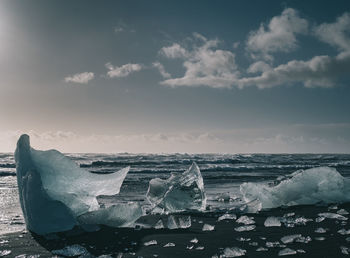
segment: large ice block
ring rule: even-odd
[[[166,211],[170,212],[174,212],[188,210],[205,210],[206,206],[206,197],[204,187],[203,179],[199,169],[196,163],[193,163],[190,168],[181,174],[172,173],[170,177],[166,180],[163,180],[159,178],[153,179],[149,182],[149,186],[146,197],[153,206],[162,208]]]
[[[88,213],[94,212],[98,214],[96,221],[89,220],[89,224],[104,224],[100,214],[108,214],[109,222],[114,215],[113,221],[121,220],[126,225],[125,212],[118,213],[115,208],[110,208],[106,211],[102,211],[97,201],[96,197],[100,195],[114,195],[119,193],[121,185],[129,170],[129,166],[114,173],[100,175],[91,173],[82,169],[75,163],[56,150],[40,151],[30,148],[29,135],[22,135],[18,140],[15,155],[20,203],[28,229],[38,234],[45,234],[69,230],[80,223],[77,219],[78,217]],[[133,207],[137,214],[140,209]],[[135,216],[129,216],[130,220],[134,220]]]

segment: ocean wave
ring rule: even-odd
[[[16,165],[13,163],[0,163],[0,168],[16,168]]]

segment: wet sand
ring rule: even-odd
[[[52,236],[50,240],[31,233],[18,232],[0,236],[0,241],[5,240],[9,242],[0,244],[0,250],[11,250],[11,254],[5,257],[15,257],[22,254],[31,255],[40,254],[40,257],[52,257],[51,250],[60,249],[68,245],[78,244],[86,248],[91,255],[86,257],[98,256],[104,254],[114,257],[157,257],[211,257],[216,254],[220,257],[225,247],[238,247],[247,251],[245,257],[277,257],[280,250],[286,248],[281,246],[270,248],[266,247],[266,242],[277,242],[283,244],[280,239],[285,235],[300,234],[305,237],[310,236],[312,240],[307,243],[296,242],[285,244],[289,248],[295,250],[302,249],[306,253],[297,253],[292,257],[342,257],[346,255],[341,252],[341,246],[350,247],[350,242],[345,240],[350,235],[341,235],[337,230],[350,228],[348,220],[344,221],[333,219],[326,219],[319,223],[315,221],[319,213],[326,212],[336,213],[339,209],[343,208],[350,212],[350,204],[338,205],[338,209],[331,209],[327,206],[299,206],[275,209],[254,214],[249,214],[250,217],[254,217],[256,227],[253,231],[238,232],[233,229],[242,225],[232,220],[216,221],[220,214],[214,213],[191,214],[192,226],[187,229],[178,229],[174,230],[164,229],[117,229],[102,227],[100,231],[80,234],[78,232],[67,234],[60,233]],[[280,227],[264,227],[265,218],[272,216],[281,217],[286,214],[295,212],[294,218],[302,216],[314,220],[302,225],[297,225],[287,228],[284,224]],[[151,216],[143,220],[147,223],[154,224],[160,217]],[[216,226],[213,231],[201,231],[205,223]],[[144,246],[144,243],[156,239],[157,245]],[[320,227],[327,229],[327,233],[316,233],[315,230]],[[162,247],[169,242],[174,243],[175,247]],[[267,251],[255,251],[260,247],[265,247]],[[191,243],[192,238],[197,238],[199,243]],[[325,237],[324,241],[316,240],[317,237]],[[250,239],[248,242],[238,238]]]

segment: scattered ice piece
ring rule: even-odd
[[[199,246],[194,249],[198,250],[204,250],[204,246]]]
[[[297,249],[296,251],[299,253],[306,253],[306,251],[302,249]]]
[[[279,227],[281,226],[281,222],[279,218],[271,216],[272,217],[269,217],[265,220],[264,225],[266,227]]]
[[[281,240],[284,244],[291,243],[295,241],[297,239],[303,236],[300,234],[292,234],[294,235],[290,235],[282,237]]]
[[[263,247],[260,247],[256,249],[257,252],[266,251],[268,251],[268,249]]]
[[[4,244],[9,242],[10,241],[6,240],[1,239],[0,242],[0,244]]]
[[[182,217],[178,217],[178,222],[179,228],[187,228],[191,227],[191,217],[189,216],[180,216]]]
[[[238,232],[249,231],[253,230],[257,227],[254,225],[247,225],[243,226],[240,226],[233,229]]]
[[[321,227],[320,227],[316,229],[315,232],[316,233],[322,233],[320,234],[325,233],[327,232],[327,230]]]
[[[323,241],[327,238],[323,237],[315,237],[314,239],[318,241]]]
[[[205,195],[203,179],[199,169],[196,163],[193,163],[190,168],[181,174],[172,173],[170,177],[166,180],[158,178],[152,179],[149,183],[149,187],[146,196],[149,201],[154,207],[158,206],[165,209],[166,211],[175,212],[186,210],[205,210],[206,206],[206,195]]]
[[[312,219],[308,219],[304,217],[295,217],[297,218],[291,217],[284,217],[279,220],[287,227],[292,227],[297,226],[306,225],[307,222],[313,221]]]
[[[5,256],[6,256],[12,253],[12,251],[10,250],[1,250],[0,253],[0,257]]]
[[[289,248],[285,248],[281,250],[280,250],[278,254],[278,256],[294,255],[298,253],[294,250]]]
[[[263,183],[244,183],[240,185],[240,191],[243,196],[243,200],[247,203],[254,200],[260,200],[263,209],[274,208],[284,206],[304,205],[309,204],[315,204],[321,201],[325,203],[344,203],[350,201],[350,189],[348,179],[342,176],[335,168],[325,167],[318,167],[305,170],[299,170],[293,173],[286,179],[273,186]]]
[[[302,236],[300,237],[296,239],[295,238],[295,242],[304,243],[308,243],[313,240],[310,238],[312,237],[308,236],[306,237]]]
[[[144,246],[148,246],[157,245],[157,243],[158,245],[157,240],[151,240],[149,241],[144,243]]]
[[[345,240],[349,242],[350,242],[350,237],[347,237]]]
[[[186,246],[186,249],[191,250],[194,248],[194,245],[190,245]]]
[[[225,214],[221,216],[218,218],[218,221],[227,220],[233,220],[237,219],[237,216],[234,214]]]
[[[170,242],[166,244],[162,247],[174,247],[175,245],[175,243]]]
[[[195,238],[189,241],[192,243],[197,244],[199,242],[197,238]]]
[[[155,230],[156,229],[163,229],[164,227],[164,225],[161,219],[154,225]]]
[[[338,209],[338,206],[336,205],[332,205],[328,207],[328,210],[334,210]]]
[[[211,258],[218,258],[220,257],[216,254],[214,254],[214,256],[213,254]]]
[[[248,242],[252,239],[250,238],[239,237],[235,239],[238,241],[244,242]]]
[[[345,221],[343,220],[348,220],[348,218],[347,218],[342,215],[334,213],[327,212],[325,213],[319,213],[318,216],[330,219],[335,219]]]
[[[344,246],[340,246],[341,252],[346,255],[349,255],[349,248]]]
[[[261,237],[258,237],[262,240],[266,240],[266,237],[259,236]]]
[[[314,220],[318,223],[319,223],[325,220],[325,217],[318,217]]]
[[[203,231],[212,231],[216,228],[214,227],[216,226],[208,224],[204,224],[202,230]]]
[[[349,230],[343,229],[341,229],[337,231],[339,234],[344,235],[349,235],[350,233],[350,228]]]
[[[250,242],[249,245],[254,246],[258,246],[258,242]]]
[[[171,214],[168,218],[167,223],[167,227],[170,229],[178,229],[178,226],[174,216],[172,215]]]
[[[284,213],[283,217],[290,217],[295,216],[295,213],[293,212],[285,214]]]
[[[341,209],[337,211],[337,214],[344,215],[349,215],[349,212],[344,209]]]
[[[88,253],[87,249],[77,244],[72,245],[68,246],[67,246],[62,249],[52,250],[51,253],[55,255],[59,255],[67,257],[71,257],[83,255],[87,255]]]
[[[266,247],[271,248],[279,247],[282,245],[277,241],[275,242],[266,242]]]
[[[223,251],[224,258],[225,257],[236,257],[243,256],[245,255],[247,251],[243,249],[241,249],[237,247],[226,247]]]
[[[235,221],[238,223],[247,225],[254,224],[255,224],[255,221],[247,216],[245,215],[243,216],[242,216],[238,219]]]

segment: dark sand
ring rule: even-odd
[[[60,249],[67,245],[78,244],[85,247],[92,255],[111,254],[114,258],[123,253],[122,257],[153,257],[157,255],[161,257],[211,257],[215,254],[220,255],[224,247],[237,247],[247,250],[247,257],[277,257],[281,247],[271,248],[267,251],[257,252],[257,247],[265,247],[266,242],[280,241],[281,237],[293,234],[300,234],[311,237],[312,241],[308,243],[294,243],[286,244],[289,249],[303,249],[306,253],[298,253],[292,257],[325,257],[329,258],[347,256],[341,253],[340,246],[350,247],[350,243],[345,240],[348,236],[337,233],[341,228],[350,229],[349,222],[345,225],[341,225],[341,220],[327,219],[319,223],[314,222],[320,212],[336,212],[336,210],[329,210],[327,206],[295,206],[297,207],[281,208],[248,215],[253,217],[256,222],[256,229],[248,232],[237,232],[233,229],[240,225],[232,220],[216,222],[219,214],[191,214],[192,220],[192,226],[188,229],[171,230],[167,229],[116,229],[103,227],[100,231],[75,235],[59,234],[52,237],[57,239],[49,240],[33,234],[20,232],[0,236],[0,240],[8,240],[8,243],[0,244],[0,250],[12,250],[11,254],[5,257],[14,257],[21,254],[33,255],[39,254],[43,257],[53,257],[49,250]],[[279,227],[265,227],[264,222],[267,216],[281,216],[294,211],[296,215],[315,220],[303,225],[290,228],[283,225]],[[202,232],[203,225],[201,221],[215,226],[215,231]],[[313,232],[320,227],[330,229],[323,234]],[[158,245],[144,246],[144,243],[151,240],[157,240]],[[338,205],[338,209],[344,208],[350,212],[350,204]],[[196,244],[191,244],[190,240],[196,237],[200,241]],[[162,247],[169,242],[175,243],[175,247]],[[235,239],[241,237],[252,239],[244,242]],[[317,241],[315,237],[326,237],[325,241]],[[250,242],[257,242],[259,246],[251,246]],[[200,246],[204,246],[204,250],[195,250]],[[193,245],[191,251],[185,247]],[[156,221],[155,217],[148,220]],[[266,236],[266,241],[260,238]]]

